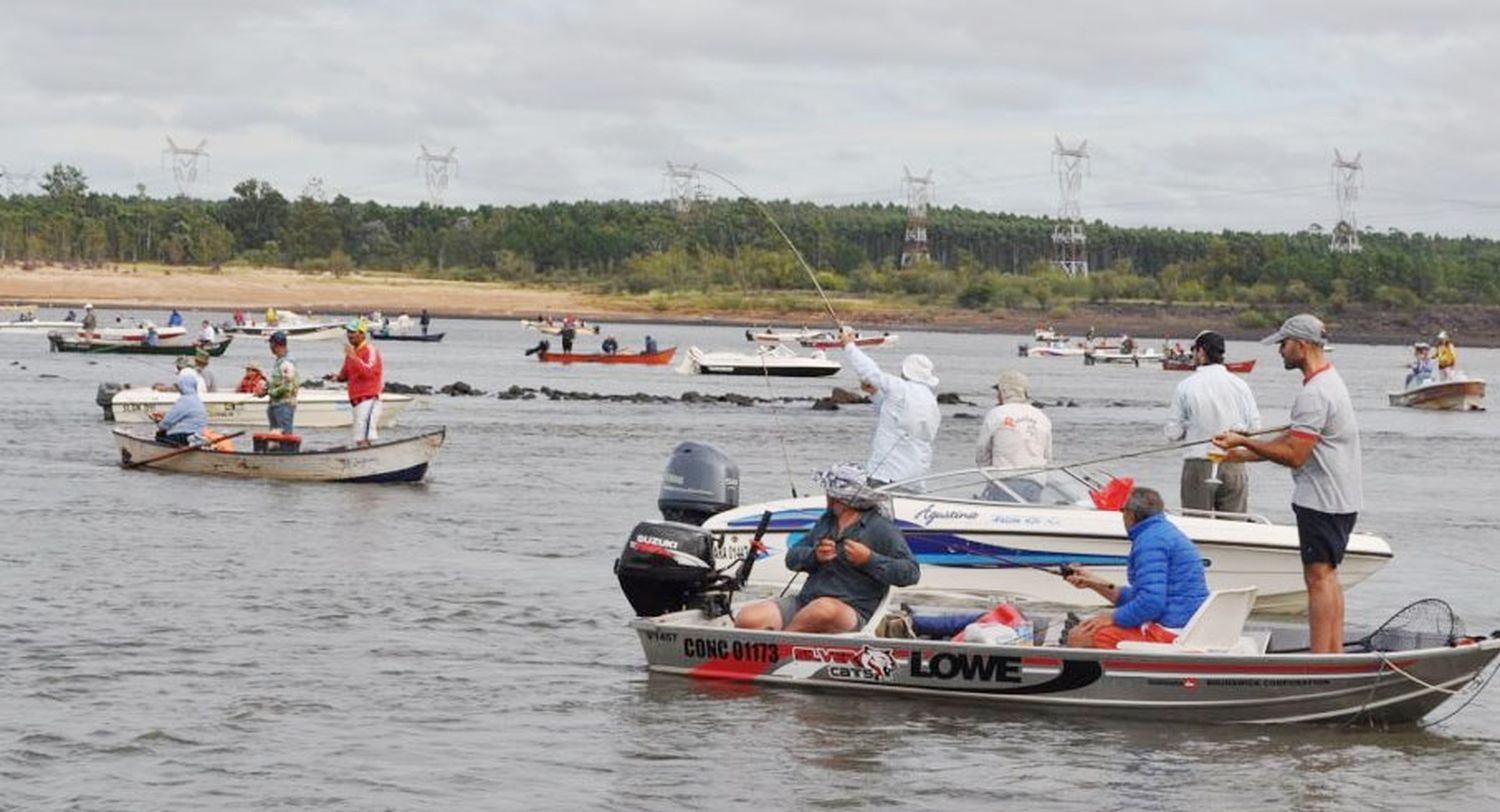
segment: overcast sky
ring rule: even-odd
[[[415,166],[421,143],[439,155],[456,146],[457,172],[445,200],[462,205],[665,197],[665,161],[711,167],[758,197],[835,203],[902,200],[902,166],[933,175],[935,204],[1039,215],[1056,213],[1059,193],[1050,155],[1054,134],[1071,146],[1086,138],[1092,162],[1081,193],[1083,216],[1123,225],[1287,231],[1338,219],[1330,172],[1335,148],[1365,165],[1358,220],[1375,229],[1500,236],[1500,109],[1494,84],[1500,70],[1500,6],[1481,0],[1308,0],[1089,2],[814,0],[540,0],[536,2],[416,0],[206,2],[202,0],[0,0],[0,162],[13,176],[64,162],[81,166],[96,189],[166,196],[176,190],[162,155],[168,134],[185,147],[206,140],[209,157],[192,194],[218,198],[247,176],[267,179],[291,197],[319,176],[328,192],[395,203],[418,203],[427,193]],[[725,184],[705,177],[709,194],[732,196]]]

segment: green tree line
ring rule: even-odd
[[[227,200],[165,199],[93,192],[77,167],[58,164],[41,181],[41,193],[0,198],[0,262],[101,264],[141,262],[209,266],[230,262],[337,272],[358,268],[467,279],[563,284],[619,293],[747,293],[808,289],[811,279],[750,200],[703,201],[681,215],[665,202],[587,201],[520,206],[434,207],[288,197],[263,180],[245,179]],[[1327,237],[1316,225],[1297,233],[1211,232],[1089,224],[1089,278],[1069,278],[1050,267],[1052,219],[939,207],[929,214],[930,261],[900,267],[906,212],[895,204],[820,205],[772,200],[764,204],[829,290],[868,295],[896,295],[930,303],[976,309],[1053,306],[1068,301],[1232,302],[1253,305],[1368,302],[1400,307],[1423,303],[1500,303],[1500,241],[1391,231],[1362,233],[1362,254],[1330,254]]]

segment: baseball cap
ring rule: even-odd
[[[287,344],[287,334],[283,331],[278,330],[269,335],[268,342],[271,344],[278,344],[283,345]]]
[[[1204,330],[1196,336],[1192,345],[1195,349],[1201,347],[1211,354],[1216,353],[1221,355],[1225,350],[1225,340],[1222,335],[1210,330]]]
[[[1025,401],[1029,398],[1027,377],[1022,372],[1015,370],[1006,370],[999,375],[998,380],[994,387],[1001,395],[1007,403]]]
[[[1322,346],[1327,342],[1327,332],[1324,323],[1314,315],[1305,313],[1293,316],[1287,319],[1276,332],[1262,340],[1262,344],[1276,344],[1288,339],[1304,341]]]

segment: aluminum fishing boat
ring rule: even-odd
[[[1485,380],[1477,378],[1464,378],[1444,381],[1429,381],[1399,392],[1387,392],[1391,406],[1433,410],[1479,411],[1484,409],[1483,403],[1486,387]]]
[[[170,472],[300,481],[372,483],[377,482],[413,482],[421,480],[444,442],[445,430],[441,428],[404,438],[383,439],[363,447],[340,446],[317,450],[281,451],[219,451],[202,448],[184,449],[156,442],[153,438],[115,429],[113,434],[120,450],[122,467],[138,470],[152,469]]]
[[[756,353],[705,352],[696,347],[690,347],[681,371],[703,374],[798,377],[822,377],[838,373],[842,367],[839,363],[827,358],[823,351],[816,351],[808,356],[800,356],[783,345],[769,346],[758,346]]]
[[[1085,469],[1063,468],[1035,471],[972,469],[941,473],[879,488],[922,569],[921,579],[909,592],[999,594],[1064,605],[1103,605],[1093,591],[1076,589],[1045,568],[1077,563],[1119,581],[1124,580],[1129,542],[1118,511],[1097,508],[1093,494],[1107,486],[1108,477]],[[1187,512],[1169,519],[1195,542],[1203,557],[1210,589],[1258,587],[1258,611],[1303,612],[1306,596],[1296,528],[1251,515]],[[742,555],[764,511],[772,516],[764,542],[767,548],[754,570],[751,586],[781,589],[793,574],[782,565],[786,547],[801,541],[825,508],[822,496],[726,508],[701,522],[716,540],[718,557],[725,560]],[[1357,585],[1392,560],[1391,546],[1374,534],[1354,532],[1338,575],[1346,588]],[[696,490],[713,492],[713,482],[694,482]],[[738,503],[737,468],[734,495],[726,504]]]

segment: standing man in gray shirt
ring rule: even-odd
[[[1321,320],[1308,313],[1293,316],[1262,343],[1276,343],[1286,368],[1302,370],[1303,387],[1292,405],[1290,427],[1270,440],[1255,440],[1236,432],[1222,432],[1212,442],[1230,451],[1229,459],[1239,461],[1268,460],[1291,468],[1294,482],[1293,504],[1308,596],[1312,653],[1342,653],[1344,600],[1337,572],[1362,505],[1361,450],[1354,410],[1345,384],[1325,356],[1326,330]]]

